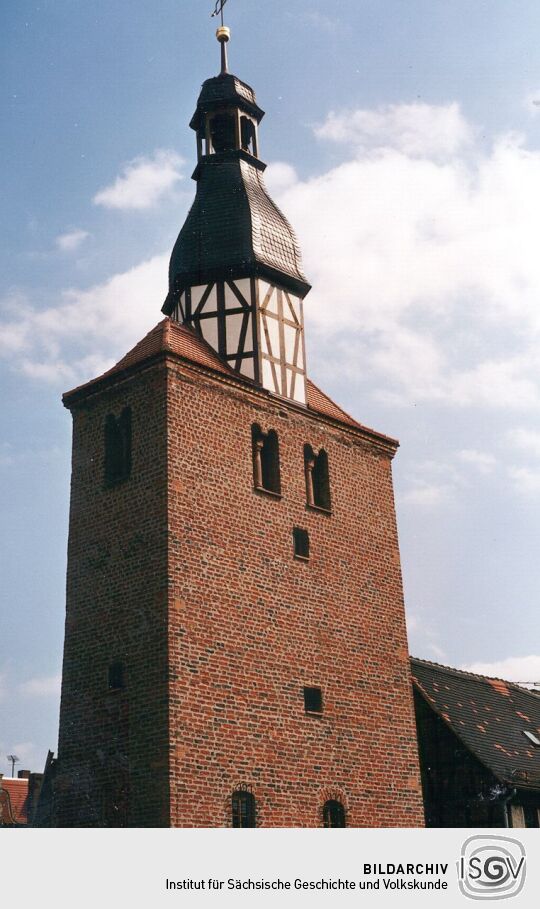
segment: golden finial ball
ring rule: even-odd
[[[221,43],[222,42],[228,42],[230,38],[230,29],[225,26],[221,26],[217,28],[216,33],[217,40]]]

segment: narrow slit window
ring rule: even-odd
[[[255,799],[252,793],[248,791],[238,790],[233,793],[232,798],[232,824],[233,828],[254,828],[256,825],[256,804]]]
[[[326,451],[322,449],[316,455],[311,445],[307,444],[304,447],[304,462],[306,486],[306,497],[308,506],[321,509],[327,511],[331,511],[330,485],[329,481],[328,460]]]
[[[273,429],[264,434],[259,425],[255,423],[252,427],[252,448],[254,483],[255,488],[260,489],[279,495],[281,494],[279,455],[279,447],[277,434]]]
[[[131,419],[131,408],[125,407],[119,417],[109,414],[105,421],[104,433],[105,439],[105,482],[110,485],[114,484],[128,478],[131,472],[131,456],[132,442]]]
[[[323,807],[323,826],[326,828],[342,828],[346,827],[345,816],[345,812],[342,802],[332,799],[326,802]]]
[[[321,714],[323,711],[322,688],[318,687],[304,687],[304,698],[305,712],[310,713]]]
[[[125,681],[124,664],[121,662],[113,662],[108,669],[108,686],[109,690],[122,690],[125,686]]]
[[[256,128],[254,122],[245,115],[241,117],[241,139],[242,149],[255,156],[257,155],[256,136]]]
[[[308,530],[296,527],[293,530],[293,539],[294,557],[304,560],[309,560],[310,554],[310,544]]]

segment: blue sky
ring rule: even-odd
[[[412,653],[525,681],[540,681],[539,587],[540,485],[540,259],[537,248],[540,231],[540,9],[538,3],[500,0],[363,0],[260,3],[228,0],[231,69],[253,86],[267,115],[261,129],[261,154],[268,163],[267,183],[299,234],[312,291],[306,301],[308,367],[312,377],[360,420],[402,440],[395,464],[395,487]],[[188,125],[200,84],[219,67],[210,2],[121,0],[10,0],[2,9],[2,149],[4,240],[0,253],[0,312],[2,547],[2,633],[0,639],[0,770],[10,771],[2,755],[16,751],[30,769],[41,768],[48,748],[56,749],[59,675],[61,664],[70,459],[70,417],[60,404],[61,392],[97,374],[121,356],[160,318],[168,256],[193,195],[194,140]]]

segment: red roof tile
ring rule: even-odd
[[[8,796],[8,811],[11,813],[12,821],[18,824],[28,824],[27,809],[27,802],[29,782],[28,779],[21,779],[3,778],[0,782],[0,788],[7,792]],[[4,799],[2,799],[0,804],[5,805]]]
[[[251,380],[241,377],[226,364],[211,347],[190,328],[167,317],[157,324],[153,329],[110,369],[98,377],[65,393],[63,402],[67,402],[74,396],[97,383],[162,353],[170,353],[207,368],[251,384]],[[398,444],[394,440],[360,424],[336,404],[308,378],[307,383],[307,405],[310,410],[376,436],[394,446]]]

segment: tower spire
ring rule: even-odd
[[[254,89],[228,71],[226,47],[231,32],[222,23],[215,34],[221,46],[221,74],[204,81],[190,125],[197,136],[197,166],[193,175],[197,185],[196,197],[172,251],[169,272],[169,292],[162,310],[174,319],[193,328],[233,370],[278,395],[305,405],[306,396],[302,301],[310,287],[302,269],[300,251],[291,225],[269,196],[263,180],[265,165],[259,154],[258,128],[265,112],[257,105]],[[213,15],[222,15],[225,0],[217,0]]]
[[[221,46],[221,75],[226,75],[228,72],[227,44],[230,38],[230,29],[222,24],[216,31],[216,37]]]
[[[220,15],[221,19],[221,24],[216,31],[216,37],[221,47],[221,75],[228,74],[227,44],[230,38],[230,29],[224,25],[224,16],[223,9],[227,0],[216,0],[214,11],[211,14],[211,18]]]

